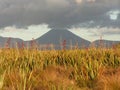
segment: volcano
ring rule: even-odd
[[[36,42],[40,45],[47,45],[52,44],[56,47],[59,48],[63,45],[64,45],[68,48],[70,48],[72,45],[73,47],[77,45],[79,48],[88,47],[90,45],[90,41],[84,39],[80,37],[65,29],[53,29],[51,30],[50,31],[46,33],[42,36],[36,39]]]

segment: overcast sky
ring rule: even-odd
[[[0,0],[0,35],[5,37],[8,36],[15,37],[19,38],[19,37],[25,40],[29,40],[32,38],[37,38],[39,37],[48,31],[53,28],[62,28],[60,29],[66,28],[77,35],[86,39],[92,41],[97,39],[102,35],[104,39],[115,40],[120,40],[120,0]]]

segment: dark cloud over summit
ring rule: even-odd
[[[109,11],[112,10],[116,10],[116,9],[120,10],[120,0],[0,0],[0,28],[3,28],[9,26],[23,27],[27,27],[31,25],[37,25],[42,24],[44,23],[49,25],[49,27],[54,28],[67,28],[75,25],[93,20],[93,21],[97,21],[101,20],[101,22],[105,20],[104,18],[108,18],[104,15]],[[120,22],[118,19],[116,27],[117,26],[119,26]],[[108,26],[106,21],[106,26]],[[120,17],[117,18],[120,19]]]

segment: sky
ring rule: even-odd
[[[0,36],[7,37],[22,38],[20,39],[26,40],[30,40],[33,38],[35,39],[41,36],[45,33],[52,29],[67,29],[77,35],[90,41],[93,41],[98,39],[102,36],[103,39],[112,40],[119,40],[120,42],[120,0],[0,0]]]

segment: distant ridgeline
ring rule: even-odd
[[[28,41],[23,41],[22,39],[16,38],[12,38],[0,37],[0,47],[13,48],[17,47],[18,48],[28,47],[30,48],[34,47],[46,49],[68,49],[81,48],[96,47],[107,47],[109,48],[114,46],[119,43],[120,43],[120,41],[115,41],[101,40],[97,40],[93,42],[91,42],[80,37],[67,30],[51,29],[53,30],[51,30],[43,35],[44,36],[39,37],[39,38]]]
[[[119,45],[120,41],[116,41],[104,40],[97,40],[93,42],[89,45],[91,46],[98,47],[103,47],[108,48],[115,47],[118,43]]]

